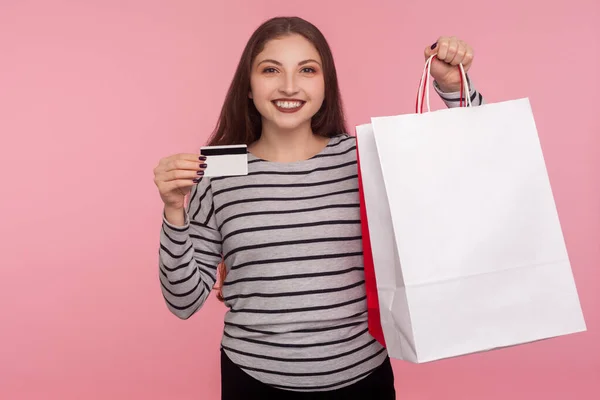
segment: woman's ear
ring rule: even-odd
[[[251,99],[253,98],[252,92],[250,90],[248,93],[248,98]]]

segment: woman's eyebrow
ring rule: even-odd
[[[265,59],[258,63],[258,65],[261,65],[263,63],[271,63],[280,66],[282,66],[283,65],[279,62],[275,60],[271,59]],[[318,65],[322,65],[316,60],[312,59],[308,59],[298,63],[299,67],[300,66],[313,62],[317,63]]]

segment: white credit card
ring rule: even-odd
[[[247,145],[224,145],[220,146],[205,146],[201,147],[200,154],[207,157],[206,163],[207,165],[203,176],[210,177],[233,176],[244,175],[248,175],[248,158]]]

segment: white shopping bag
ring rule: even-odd
[[[387,349],[391,357],[419,363],[526,343],[587,330],[577,292],[529,100],[520,100],[396,116],[372,118],[371,123],[356,127],[362,190],[375,275],[381,325]],[[429,58],[419,91],[417,109],[422,109],[424,93],[428,96]],[[369,254],[365,255],[365,269],[369,268]],[[465,87],[468,82],[460,65]]]

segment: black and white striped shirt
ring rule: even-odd
[[[222,346],[228,357],[248,374],[269,385],[289,390],[330,390],[349,385],[367,375],[384,361],[387,351],[368,333],[366,296],[364,282],[355,137],[344,134],[331,138],[326,148],[309,160],[287,163],[268,162],[249,154],[249,175],[234,177],[204,178],[191,192],[185,226],[176,227],[163,220],[160,251],[160,281],[168,309],[181,318],[188,318],[202,306],[216,280],[216,269],[223,256],[228,270],[223,289],[225,304],[230,308],[226,314]],[[482,104],[481,96],[472,90],[473,105]],[[444,99],[449,107],[457,105],[452,99]]]

